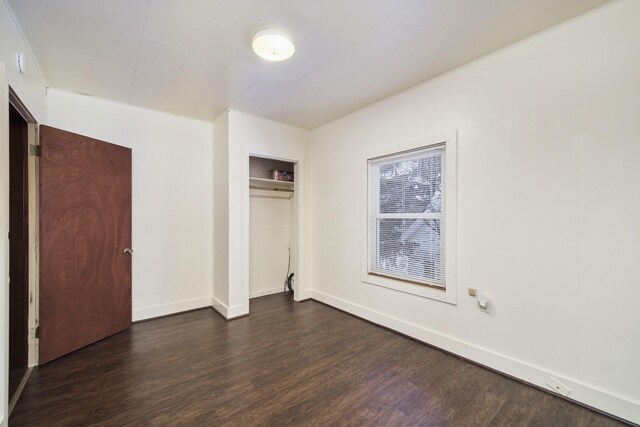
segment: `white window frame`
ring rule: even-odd
[[[364,170],[362,174],[364,178],[363,217],[365,225],[361,247],[362,251],[362,282],[398,291],[453,304],[457,302],[457,211],[457,135],[455,131],[450,131],[444,133],[381,148],[364,153],[361,163]],[[370,198],[379,196],[369,194],[369,165],[370,161],[385,157],[391,157],[413,151],[433,148],[444,147],[445,155],[445,175],[444,179],[445,187],[444,209],[445,233],[444,256],[445,268],[445,287],[431,286],[386,274],[373,273],[369,272],[370,248],[370,240],[373,236],[371,228],[370,213]]]

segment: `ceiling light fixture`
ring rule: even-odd
[[[294,54],[295,50],[293,42],[283,35],[277,32],[270,30],[266,30],[256,33],[253,39],[252,46],[255,53],[262,58],[271,61],[282,61],[290,58]]]

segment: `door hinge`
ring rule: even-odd
[[[37,326],[35,329],[35,338],[39,339],[40,337],[40,326]]]
[[[41,146],[32,144],[31,146],[30,144],[30,155],[37,157],[40,157],[41,155]]]

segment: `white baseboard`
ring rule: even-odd
[[[232,306],[228,307],[228,315],[227,319],[231,320],[235,318],[245,316],[249,314],[248,310],[244,309],[242,305],[234,305],[236,306]]]
[[[203,297],[179,301],[176,302],[152,306],[138,308],[133,310],[132,317],[134,322],[181,312],[205,307],[210,306],[211,302],[210,297]]]
[[[279,287],[270,289],[262,290],[258,291],[250,292],[250,298],[254,298],[262,296],[270,295],[283,292],[283,288],[284,287],[280,286]]]
[[[311,298],[311,291],[307,290],[302,290],[295,288],[294,296],[294,300],[300,302]]]
[[[243,310],[242,305],[228,306],[212,296],[210,300],[210,304],[214,310],[215,310],[220,314],[226,319],[231,319],[243,316],[249,313]]]
[[[547,389],[546,382],[551,375],[569,387],[572,391],[569,398],[620,418],[640,424],[640,402],[605,391],[577,380],[566,377],[559,373],[543,369],[530,364],[442,334],[412,323],[407,322],[316,290],[310,290],[310,297],[316,300],[372,322],[391,329],[426,343],[463,357],[534,385]]]
[[[211,307],[226,319],[228,319],[228,306],[212,296],[211,299]]]

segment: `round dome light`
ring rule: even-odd
[[[283,35],[270,30],[266,30],[256,33],[253,39],[252,46],[255,53],[264,59],[271,61],[282,61],[290,58],[294,54],[295,50],[293,42]]]

